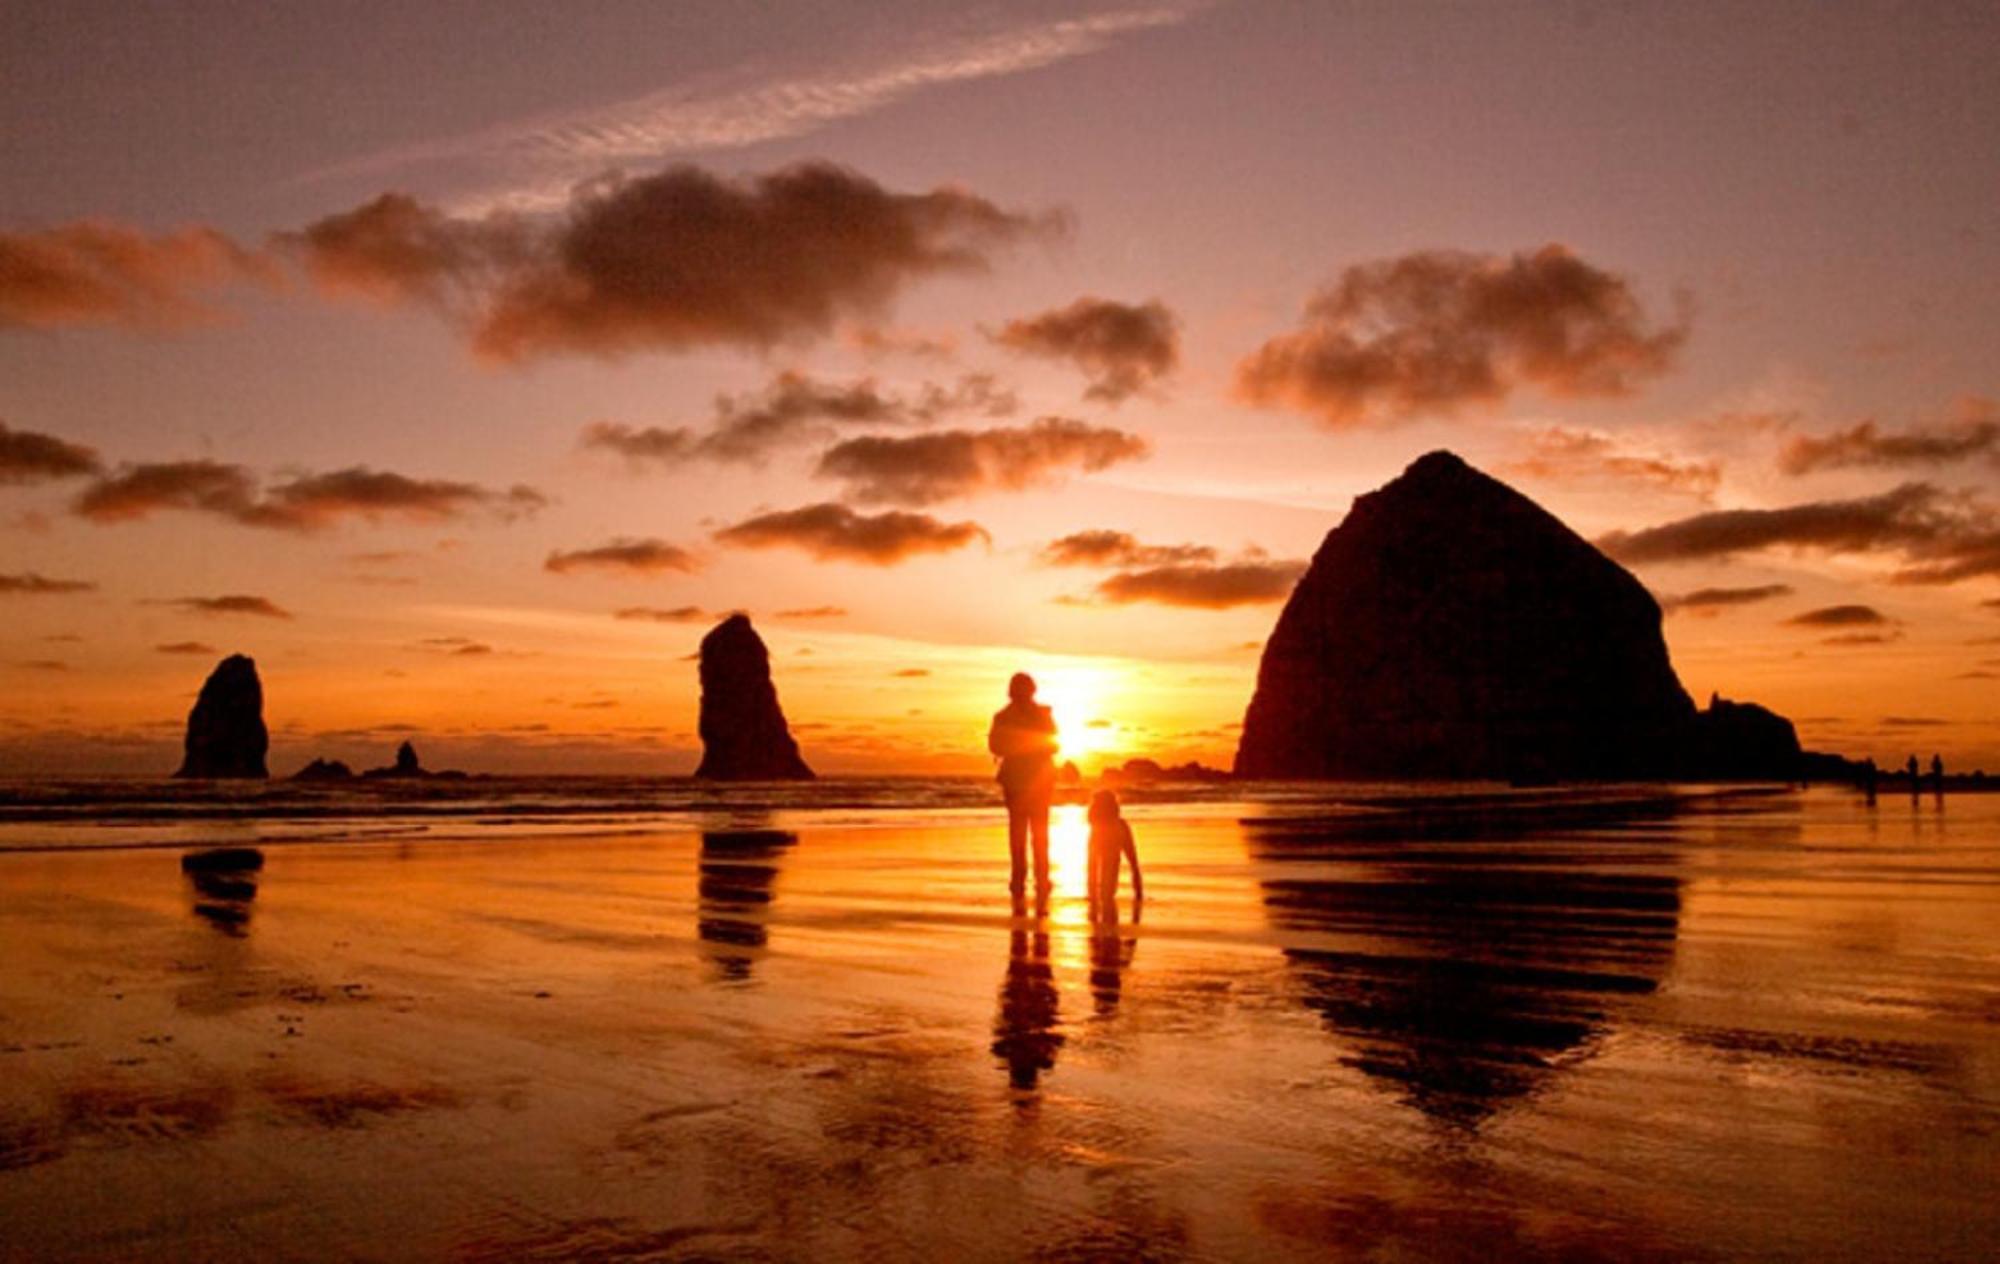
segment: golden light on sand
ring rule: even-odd
[[[1087,893],[1088,851],[1089,824],[1085,807],[1077,804],[1064,804],[1052,808],[1050,823],[1050,848],[1051,880],[1056,890],[1067,897],[1083,898]]]

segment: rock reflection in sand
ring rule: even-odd
[[[1249,823],[1245,830],[1252,856],[1262,864],[1264,897],[1272,924],[1286,935],[1284,955],[1299,978],[1300,997],[1344,1042],[1344,1062],[1396,1087],[1405,1102],[1440,1120],[1474,1127],[1512,1100],[1532,1094],[1546,1075],[1587,1049],[1627,999],[1652,993],[1671,964],[1681,897],[1670,854],[1633,842],[1596,857],[1576,855],[1557,835],[1509,842],[1507,820],[1475,812],[1460,820],[1334,818]]]
[[[775,897],[780,863],[787,852],[799,842],[796,833],[770,829],[707,830],[701,835],[698,884],[699,906],[697,933],[723,981],[748,982],[758,956],[769,942],[768,909]]]
[[[256,848],[230,847],[187,853],[181,857],[181,868],[195,891],[192,913],[224,934],[239,937],[248,933],[253,901],[257,893],[257,877],[264,864],[264,855]]]

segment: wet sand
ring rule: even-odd
[[[625,833],[333,842],[261,842],[262,866],[184,874],[177,848],[0,853],[0,1259],[994,1259],[1989,1258],[2000,1226],[2000,797],[1863,803],[1843,790],[1604,805],[1542,799],[1456,810],[1163,803],[1134,810],[1149,896],[1142,922],[1095,930],[1081,901],[1081,820],[1066,811],[1058,829],[1058,890],[1046,917],[1015,916],[1004,895],[1004,844],[993,812],[711,814]]]

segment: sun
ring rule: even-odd
[[[1116,716],[1111,714],[1120,687],[1116,672],[1089,664],[1067,664],[1043,669],[1037,676],[1037,700],[1051,708],[1058,730],[1059,760],[1078,760],[1110,749],[1116,741]]]

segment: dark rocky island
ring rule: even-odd
[[[262,689],[253,659],[237,653],[222,660],[206,680],[189,715],[184,740],[184,759],[175,777],[205,779],[262,779],[268,777],[266,758],[270,739],[262,715]]]
[[[1326,537],[1266,645],[1234,766],[1238,776],[1258,778],[1544,780],[1791,777],[1799,762],[1798,742],[1789,723],[1760,707],[1718,701],[1709,713],[1698,713],[1670,664],[1657,602],[1637,579],[1538,505],[1449,452],[1426,454],[1385,487],[1357,498],[1346,519]]]
[[[788,728],[771,675],[768,650],[747,616],[739,612],[730,616],[704,636],[699,649],[700,704],[699,731],[705,750],[696,777],[718,780],[800,780],[814,778]]]
[[[366,779],[416,779],[437,778],[462,779],[469,775],[460,770],[429,770],[424,768],[412,743],[406,740],[399,745],[392,765],[367,770],[360,775]]]
[[[296,781],[338,781],[351,780],[355,775],[351,767],[343,761],[314,758],[290,779]]]

